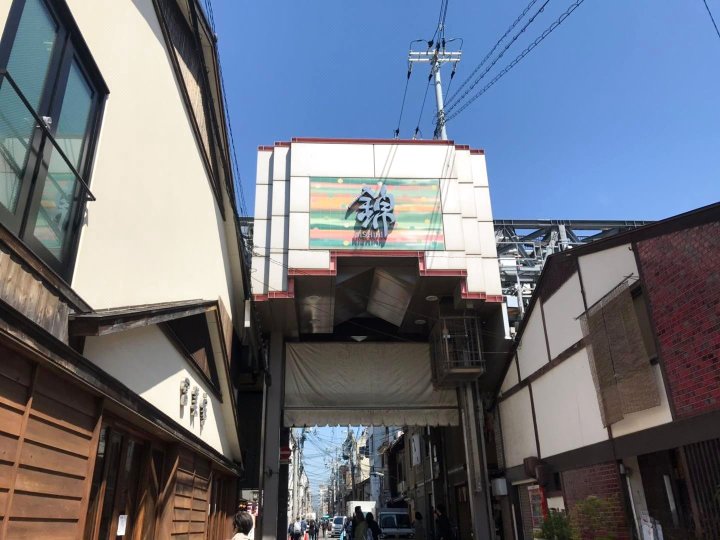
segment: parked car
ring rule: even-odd
[[[347,517],[338,515],[333,517],[331,524],[330,533],[330,537],[340,537],[343,530],[344,525]]]
[[[381,530],[381,538],[414,538],[414,530],[410,518],[408,509],[380,509],[377,520]]]

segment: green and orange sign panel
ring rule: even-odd
[[[445,249],[439,183],[439,179],[423,179],[310,177],[310,249],[323,249],[418,250],[441,250]]]

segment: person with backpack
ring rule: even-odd
[[[353,529],[352,540],[367,540],[368,525],[363,514],[360,506],[356,506],[355,511]]]
[[[444,505],[439,504],[434,510],[436,520],[437,540],[454,540],[454,533]]]
[[[304,523],[299,516],[295,521],[289,525],[288,530],[289,537],[293,540],[302,540],[304,536]]]
[[[368,525],[368,529],[372,536],[372,540],[379,540],[380,536],[382,532],[378,524],[375,520],[372,512],[368,512],[365,517],[366,521]]]

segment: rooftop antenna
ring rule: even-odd
[[[422,51],[412,50],[412,43],[408,58],[411,67],[413,63],[429,63],[431,68],[430,77],[434,77],[435,92],[437,111],[437,116],[434,139],[448,140],[445,123],[445,119],[441,73],[442,64],[453,63],[453,69],[451,75],[451,81],[454,76],[462,54],[462,39],[458,38],[445,41],[445,18],[447,7],[445,2],[445,13],[441,12],[441,16],[436,33],[437,41],[431,40],[427,42],[427,50]],[[447,50],[446,45],[459,40],[461,45],[459,50],[454,51]],[[416,39],[413,43],[420,41]]]

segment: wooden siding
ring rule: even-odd
[[[206,537],[210,489],[212,478],[212,471],[210,462],[184,449],[180,449],[178,457],[178,465],[175,482],[175,493],[173,505],[172,528],[172,537],[179,539],[201,539]]]
[[[85,517],[89,483],[93,468],[99,430],[100,406],[98,399],[52,373],[26,360],[7,348],[0,346],[0,512],[2,516],[1,538],[11,538],[20,540],[37,538],[72,539],[80,537]]]
[[[0,246],[0,299],[64,343],[68,343],[68,317],[71,311],[70,307],[48,289],[45,284],[28,271],[16,257],[10,255],[5,246]]]

